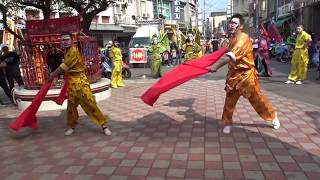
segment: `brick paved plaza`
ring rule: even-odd
[[[235,126],[231,135],[222,134],[221,129],[223,124],[220,120],[224,103],[224,80],[193,80],[161,96],[153,108],[146,105],[139,99],[140,95],[150,86],[153,80],[145,80],[127,81],[125,88],[112,90],[112,95],[110,99],[100,102],[99,105],[109,120],[109,126],[113,134],[109,137],[103,135],[100,129],[87,120],[87,116],[80,110],[80,122],[75,134],[69,137],[63,136],[66,128],[66,111],[51,111],[38,113],[39,129],[35,131],[28,129],[15,133],[8,129],[8,125],[20,112],[14,107],[2,107],[0,114],[0,180],[29,180],[34,179],[49,180],[72,179],[76,180],[125,179],[145,179],[149,180],[172,179],[293,179],[301,180],[306,179],[319,179],[320,175],[320,107],[289,99],[270,92],[265,92],[278,112],[283,127],[278,130],[274,130],[257,115],[247,100],[240,98],[234,117]]]

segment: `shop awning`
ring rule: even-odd
[[[118,25],[110,24],[91,24],[90,29],[90,30],[103,31],[124,31],[124,28]]]
[[[276,26],[280,27],[281,26],[285,23],[283,22],[289,21],[287,20],[291,19],[291,17],[286,17],[288,18],[284,18],[275,22]]]

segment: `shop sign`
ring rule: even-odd
[[[278,8],[278,18],[290,15],[293,12],[294,8],[293,2],[286,4],[285,5]]]
[[[130,51],[130,63],[145,63],[147,62],[146,53],[145,55],[145,50],[142,48],[131,48]]]
[[[176,20],[180,20],[180,0],[174,0],[174,13],[173,13],[175,21]]]

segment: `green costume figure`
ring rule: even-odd
[[[162,76],[162,53],[167,50],[165,48],[160,42],[159,44],[157,36],[154,35],[152,38],[151,47],[148,48],[148,52],[152,53],[151,54],[151,59],[150,63],[151,73],[152,77],[157,78]]]
[[[197,58],[202,56],[202,51],[201,46],[194,42],[194,40],[193,35],[189,33],[187,36],[186,43],[182,46],[182,50],[185,52],[184,58],[184,62],[186,62],[192,59]]]

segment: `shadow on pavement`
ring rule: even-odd
[[[320,134],[320,112],[316,111],[306,111],[306,113],[312,120],[312,122],[311,122],[315,127],[316,130],[317,128],[317,133]]]
[[[125,160],[138,160],[134,167],[149,167],[149,171],[160,170],[153,165],[157,159],[161,161],[168,160],[168,165],[164,167],[166,173],[169,169],[183,169],[184,173],[179,175],[182,179],[194,178],[194,174],[188,172],[200,168],[201,173],[196,176],[201,179],[207,178],[228,179],[250,179],[274,177],[276,179],[318,179],[320,170],[319,164],[320,157],[296,143],[291,144],[280,140],[280,134],[263,124],[237,123],[229,136],[221,133],[222,121],[209,116],[198,113],[193,109],[196,99],[192,98],[172,100],[163,106],[177,109],[176,114],[184,116],[184,120],[178,122],[175,117],[159,111],[148,114],[134,121],[128,122],[115,121],[111,119],[109,125],[114,135],[107,137],[102,134],[97,126],[87,120],[87,116],[81,116],[79,125],[75,134],[69,137],[64,137],[65,117],[65,111],[55,118],[39,117],[39,129],[35,131],[20,132],[15,135],[10,135],[9,130],[1,129],[0,148],[2,154],[0,160],[0,173],[31,173],[25,169],[30,166],[43,166],[42,160],[45,164],[60,167],[53,170],[49,169],[46,173],[55,173],[60,175],[65,173],[65,168],[80,165],[86,167],[94,159],[102,159],[102,166],[117,169],[121,168],[120,163]],[[1,127],[7,126],[12,119],[0,119]],[[178,174],[164,173],[163,177],[174,178]],[[309,112],[310,116],[318,117],[319,112]],[[62,160],[68,158],[72,160],[65,165]],[[102,173],[107,179],[111,177],[113,170],[109,176]],[[13,161],[5,161],[10,158],[17,158]],[[17,164],[22,167],[9,168]],[[269,135],[270,132],[278,136],[274,137]],[[258,174],[253,174],[249,171],[257,171]],[[180,108],[188,108],[184,111],[178,110]],[[215,174],[208,173],[215,169]],[[38,158],[38,163],[32,160]],[[150,166],[145,163],[151,161]],[[148,157],[149,161],[143,159]],[[154,157],[149,156],[154,153]]]

